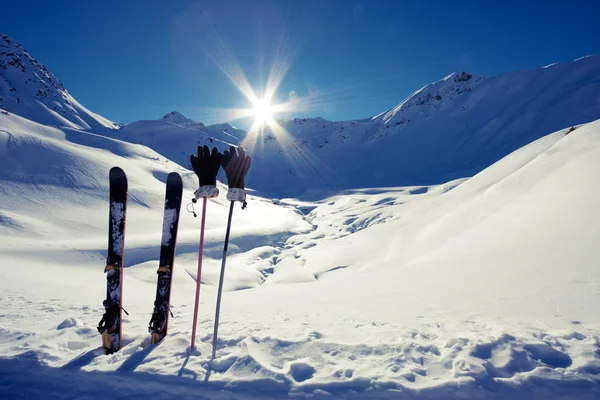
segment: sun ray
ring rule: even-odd
[[[335,83],[328,83],[326,87],[321,86],[313,92],[289,100],[277,95],[281,85],[293,65],[293,61],[300,52],[307,38],[291,32],[285,23],[280,28],[280,33],[270,38],[269,49],[273,51],[272,60],[265,61],[267,76],[264,82],[261,77],[259,87],[253,87],[239,61],[233,42],[227,39],[227,24],[223,24],[219,15],[213,12],[212,8],[196,3],[190,6],[177,25],[177,30],[186,41],[186,53],[189,53],[189,44],[195,50],[201,51],[223,74],[239,92],[248,103],[248,108],[219,109],[205,108],[200,109],[204,120],[217,121],[234,121],[251,117],[257,101],[268,99],[271,104],[271,112],[273,119],[315,112],[327,112],[348,104],[363,104],[377,100],[387,102],[387,96],[367,99],[363,94],[365,87],[382,80],[392,80],[413,73],[409,69],[383,75],[372,73],[350,76]],[[282,20],[287,22],[290,17],[298,18],[297,10],[290,6]],[[252,124],[256,130],[268,125],[268,120],[266,124]],[[259,53],[261,60],[267,55]],[[391,104],[395,98],[389,97]],[[311,18],[308,13],[303,17]]]
[[[279,146],[279,151],[269,155],[285,157],[289,166],[297,172],[299,178],[331,182],[334,188],[341,178],[318,157],[304,141],[294,138],[276,118],[327,110],[344,103],[357,102],[362,99],[360,87],[367,84],[367,80],[361,78],[347,82],[339,82],[326,88],[320,87],[300,96],[282,96],[277,94],[291,68],[294,57],[299,51],[301,46],[298,40],[292,40],[283,32],[276,40],[274,57],[271,61],[265,81],[260,80],[261,85],[254,87],[250,83],[245,71],[241,66],[231,43],[226,40],[224,25],[218,23],[209,11],[202,9],[195,17],[195,22],[186,26],[190,31],[187,38],[217,67],[243,97],[247,103],[246,107],[228,108],[201,108],[202,112],[210,115],[202,120],[222,121],[251,120],[250,127],[242,145],[252,152],[262,152],[273,145]]]

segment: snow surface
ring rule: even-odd
[[[1,386],[9,396],[34,397],[51,390],[59,399],[88,395],[104,374],[125,374],[132,387],[119,382],[112,390],[117,397],[144,396],[160,382],[172,389],[156,389],[166,397],[203,395],[209,398],[247,398],[285,395],[382,398],[405,396],[507,397],[595,398],[600,392],[600,278],[596,253],[600,239],[600,191],[596,183],[600,162],[600,121],[549,135],[517,151],[473,177],[434,186],[350,190],[314,203],[290,199],[275,201],[250,196],[248,211],[235,210],[226,276],[217,360],[210,362],[214,302],[227,213],[225,196],[209,201],[197,350],[189,351],[196,269],[199,220],[183,213],[174,272],[170,334],[159,346],[151,346],[146,328],[151,313],[160,244],[164,182],[168,171],[177,170],[184,176],[184,199],[191,199],[196,179],[187,171],[145,147],[83,132],[45,127],[14,115],[0,115],[1,153],[1,244],[0,293],[3,309],[0,321]],[[130,187],[124,281],[124,349],[112,356],[99,355],[100,337],[94,328],[102,314],[107,212],[107,174],[112,165],[121,165],[129,175]]]
[[[234,208],[216,360],[210,361],[215,301],[229,203],[219,182],[221,195],[208,201],[196,350],[189,349],[197,267],[200,220],[185,211],[197,186],[196,176],[182,165],[198,143],[206,143],[213,128],[213,143],[233,143],[244,134],[222,125],[196,131],[168,121],[142,121],[117,130],[46,121],[44,111],[37,115],[0,110],[0,391],[2,398],[151,398],[181,399],[330,398],[389,399],[393,398],[594,399],[600,397],[600,208],[600,120],[545,135],[541,131],[517,137],[534,125],[521,120],[495,144],[506,151],[529,138],[541,137],[496,161],[489,153],[481,157],[491,162],[474,176],[466,175],[437,184],[348,189],[317,200],[248,196],[248,209]],[[129,192],[123,286],[124,328],[123,348],[113,355],[103,355],[96,326],[104,311],[109,169],[117,164],[128,174]],[[151,345],[147,325],[152,313],[161,240],[166,176],[174,171],[183,175],[184,191],[173,280],[169,334],[159,345]],[[399,107],[372,120],[330,124],[353,126],[397,118],[407,104],[417,110],[422,95],[445,92],[449,84],[471,89],[469,97],[490,79],[454,73]],[[598,82],[578,69],[579,84],[555,98],[557,102],[569,93],[577,100]],[[592,95],[585,109],[566,108],[560,123],[594,114],[596,103]],[[535,115],[552,120],[556,109],[541,99]],[[174,158],[167,158],[134,139],[148,128],[150,145]],[[185,150],[173,137],[162,139],[160,129],[194,142]],[[324,119],[293,121],[306,134]],[[251,175],[262,177],[260,153],[255,153]],[[598,58],[590,57],[577,61],[594,70]],[[481,151],[497,148],[482,139],[477,142]],[[568,64],[561,79],[569,79],[573,64]],[[364,149],[382,140],[378,139],[355,146]],[[535,82],[541,80],[535,71],[527,72]],[[519,84],[531,87],[525,77]]]

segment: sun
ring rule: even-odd
[[[261,99],[256,99],[253,103],[252,113],[255,119],[254,124],[259,127],[262,127],[266,124],[270,124],[273,119],[273,113],[274,111],[270,101],[271,100],[265,97]]]

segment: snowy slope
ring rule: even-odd
[[[10,114],[0,114],[1,187],[0,292],[3,314],[0,320],[1,387],[8,396],[35,397],[50,393],[56,398],[95,397],[100,372],[128,377],[113,388],[114,398],[147,397],[153,388],[164,398],[277,398],[292,395],[316,398],[397,398],[399,391],[410,397],[593,398],[600,394],[600,281],[596,256],[600,238],[599,191],[594,179],[600,167],[600,121],[549,135],[519,150],[474,176],[441,185],[354,190],[312,203],[288,199],[274,203],[253,196],[246,211],[235,210],[217,360],[209,362],[215,292],[226,214],[226,202],[223,196],[209,204],[205,266],[203,272],[197,351],[188,353],[199,221],[187,214],[182,215],[172,303],[171,334],[158,346],[150,346],[147,329],[155,287],[164,178],[170,170],[184,173],[185,201],[197,183],[184,169],[147,148],[77,130],[49,128]],[[94,328],[101,316],[104,291],[103,265],[106,245],[106,175],[111,165],[122,165],[130,179],[130,205],[127,230],[124,305],[130,314],[125,321],[125,349],[107,357],[97,351],[101,341]]]
[[[0,108],[17,114],[36,122],[47,125],[86,129],[91,129],[97,132],[119,128],[116,124],[88,110],[74,99],[56,76],[42,64],[33,58],[18,42],[4,34],[0,33]]]
[[[75,129],[46,127],[12,114],[3,112],[0,116],[0,179],[2,183],[0,190],[2,203],[0,233],[18,241],[29,235],[67,243],[75,237],[80,250],[103,254],[106,246],[106,197],[108,189],[108,170],[117,164],[125,170],[129,179],[129,221],[134,221],[128,228],[128,237],[138,237],[138,245],[158,251],[164,198],[164,182],[168,173],[174,170],[183,175],[185,188],[183,208],[189,203],[198,184],[194,174],[142,145],[136,145]],[[241,213],[238,217],[245,226],[241,235],[269,243],[272,231],[285,237],[286,225],[292,233],[311,227],[292,211],[277,207],[267,200],[259,199],[252,211]],[[197,234],[186,230],[197,231],[198,221],[191,217],[191,213],[185,213],[179,238],[179,251],[187,248],[184,243],[197,241]],[[212,201],[212,216],[226,216],[228,202],[223,197]],[[147,261],[143,250],[137,257],[135,249],[128,253],[129,262]],[[263,222],[260,212],[265,207],[276,219]],[[213,221],[209,218],[208,229],[214,231],[216,241],[224,227],[213,227]],[[245,278],[261,281],[261,275],[255,272]],[[246,282],[239,285],[250,287],[257,284]],[[197,245],[189,245],[193,250]]]
[[[183,120],[179,118],[164,118],[160,120],[149,120],[137,121],[122,127],[121,129],[109,132],[109,137],[138,144],[142,144],[155,150],[168,159],[175,160],[184,167],[191,169],[189,158],[191,153],[196,152],[197,146],[207,145],[227,149],[231,145],[237,145],[240,141],[237,130],[228,124],[222,124],[207,127],[200,123],[189,120],[182,115],[177,113]]]

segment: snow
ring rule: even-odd
[[[600,237],[599,190],[593,182],[600,165],[600,121],[549,135],[523,148],[471,178],[432,186],[350,190],[314,203],[284,198],[277,203],[252,196],[247,211],[235,210],[225,284],[217,361],[210,362],[214,302],[228,206],[223,195],[208,204],[197,351],[189,353],[197,254],[198,220],[183,213],[174,272],[170,334],[158,347],[150,345],[146,328],[152,309],[162,221],[163,180],[170,168],[180,171],[186,181],[184,199],[191,199],[196,178],[144,147],[80,132],[81,136],[38,125],[14,115],[2,115],[3,152],[24,163],[2,162],[2,215],[2,242],[1,293],[3,307],[1,353],[13,362],[2,366],[7,394],[37,393],[18,385],[28,382],[25,368],[52,382],[57,367],[82,382],[81,388],[70,388],[65,396],[84,393],[95,381],[94,371],[114,374],[129,371],[138,390],[150,380],[176,386],[183,394],[205,389],[211,399],[228,390],[233,398],[250,398],[258,393],[347,396],[394,397],[395,391],[432,398],[459,390],[466,397],[500,392],[508,397],[521,392],[560,397],[548,387],[557,387],[567,396],[597,396],[600,370],[598,298],[600,278],[595,260]],[[100,341],[95,326],[102,314],[108,169],[114,164],[126,169],[130,183],[123,303],[130,314],[124,321],[124,349],[113,356],[97,354]],[[41,159],[64,161],[46,175],[37,172],[37,183],[25,179]],[[49,387],[64,388],[69,380],[61,378]],[[77,169],[98,172],[98,176],[73,174]],[[123,156],[110,152],[119,143]],[[60,171],[77,179],[73,182],[61,177]],[[87,134],[93,147],[84,145]]]
[[[234,209],[221,312],[217,358],[210,360],[215,303],[229,204],[224,195],[228,189],[218,182],[221,195],[208,201],[196,350],[189,349],[195,295],[200,220],[185,211],[198,182],[184,164],[199,143],[217,142],[219,146],[245,139],[244,133],[222,125],[193,130],[169,121],[142,121],[117,129],[46,121],[45,112],[0,112],[0,393],[7,398],[190,398],[231,399],[277,398],[388,399],[394,398],[595,399],[600,396],[600,276],[597,259],[600,242],[600,188],[596,182],[600,164],[600,119],[585,123],[596,112],[597,98],[593,94],[597,58],[589,57],[574,63],[561,63],[543,71],[562,71],[561,79],[534,71],[485,79],[456,73],[405,101],[392,118],[424,108],[419,102],[460,85],[473,89],[460,94],[469,97],[484,102],[506,84],[536,99],[509,106],[509,99],[498,102],[506,107],[502,116],[485,115],[491,137],[464,136],[476,141],[450,147],[458,132],[435,136],[456,176],[439,182],[420,181],[401,186],[402,179],[380,172],[385,185],[338,189],[329,185],[299,199],[285,196],[298,183],[284,166],[273,167],[265,157],[276,138],[265,141],[265,155],[253,152],[252,182],[273,177],[277,199],[262,196],[248,188],[248,209]],[[109,169],[118,165],[127,173],[129,188],[123,291],[124,321],[123,349],[113,355],[103,355],[96,327],[104,311]],[[413,116],[423,127],[366,142],[381,125],[386,113],[371,121],[328,122],[321,119],[298,119],[285,122],[295,139],[316,147],[311,164],[333,169],[329,159],[344,149],[374,149],[364,160],[376,162],[385,146],[409,143],[438,125]],[[151,345],[147,327],[152,313],[163,223],[165,181],[169,172],[178,172],[183,178],[184,192],[173,277],[169,334],[159,345]],[[360,136],[316,150],[341,127]],[[467,155],[480,156],[477,173],[460,175]],[[518,106],[536,110],[532,120],[515,117]],[[542,84],[534,97],[531,84],[555,78],[556,90]],[[360,184],[379,171],[363,167]],[[585,110],[565,105],[570,95],[574,105],[587,98]],[[451,101],[431,113],[454,112]],[[415,159],[385,163],[398,169]],[[568,129],[541,131],[547,126],[559,123]],[[425,147],[434,136],[427,136],[417,144]],[[560,116],[552,103],[566,107]]]

